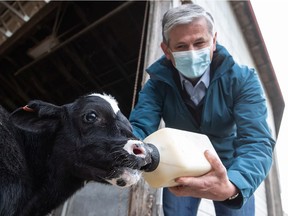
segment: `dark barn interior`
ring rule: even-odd
[[[70,102],[82,95],[97,92],[110,94],[116,98],[123,113],[128,116],[131,110],[131,106],[135,89],[139,92],[140,82],[136,75],[138,70],[140,79],[143,69],[143,60],[144,52],[140,53],[140,45],[145,46],[145,27],[148,21],[144,20],[147,11],[148,3],[144,1],[52,1],[48,2],[42,1],[0,1],[0,95],[1,105],[10,111],[25,104],[32,99],[39,99],[59,105]]]

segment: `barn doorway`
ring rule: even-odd
[[[149,3],[144,1],[48,1],[14,1],[0,2],[0,97],[1,105],[10,111],[26,104],[29,100],[38,99],[59,105],[71,102],[79,96],[95,92],[102,92],[113,95],[119,103],[119,107],[125,116],[129,116],[135,95],[141,87],[141,82],[145,49],[140,49],[145,47],[148,16],[144,16],[149,10]],[[81,191],[53,213],[57,216],[96,215],[127,215],[130,201],[130,189],[123,190],[94,183],[88,183]]]
[[[112,95],[118,100],[120,108],[125,115],[129,116],[135,85],[136,70],[143,72],[143,52],[139,60],[140,44],[146,40],[142,38],[143,32],[144,14],[147,9],[147,2],[143,1],[66,1],[62,2],[36,1],[8,1],[0,4],[0,34],[1,38],[0,43],[0,96],[1,104],[10,111],[26,103],[31,99],[40,99],[59,105],[70,102],[83,94],[94,92],[104,92]],[[139,83],[135,88],[139,89]]]

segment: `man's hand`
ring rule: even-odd
[[[177,196],[190,196],[200,198],[205,198],[217,201],[223,201],[234,195],[238,193],[239,191],[229,180],[227,175],[227,171],[218,156],[212,153],[207,150],[204,154],[207,159],[212,167],[211,171],[204,175],[199,177],[181,177],[174,180],[181,185],[177,186],[168,188],[171,192]]]

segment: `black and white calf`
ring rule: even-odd
[[[129,122],[120,111],[115,100],[111,96],[99,94],[91,94],[77,99],[72,103],[59,106],[37,100],[29,102],[27,106],[15,110],[12,114],[8,114],[4,109],[0,107],[0,216],[36,216],[45,215],[62,203],[83,186],[84,181],[90,180],[125,187],[136,183],[140,178],[141,174],[140,169],[152,161],[149,148],[133,136]]]

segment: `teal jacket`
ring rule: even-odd
[[[138,138],[143,139],[158,129],[161,118],[163,118],[166,127],[174,128],[196,132],[204,134],[208,136],[223,163],[227,169],[229,180],[236,185],[241,192],[241,196],[235,200],[223,202],[233,208],[240,208],[245,202],[254,192],[267,175],[270,169],[272,162],[272,158],[275,141],[272,137],[267,121],[267,111],[265,95],[258,77],[255,70],[238,64],[234,61],[232,57],[224,47],[218,44],[210,66],[210,84],[204,97],[202,114],[200,124],[198,124],[184,102],[179,89],[176,84],[175,77],[178,73],[171,63],[164,55],[147,69],[150,77],[141,91],[140,91],[137,104],[131,114],[129,119],[133,128],[133,132]]]

